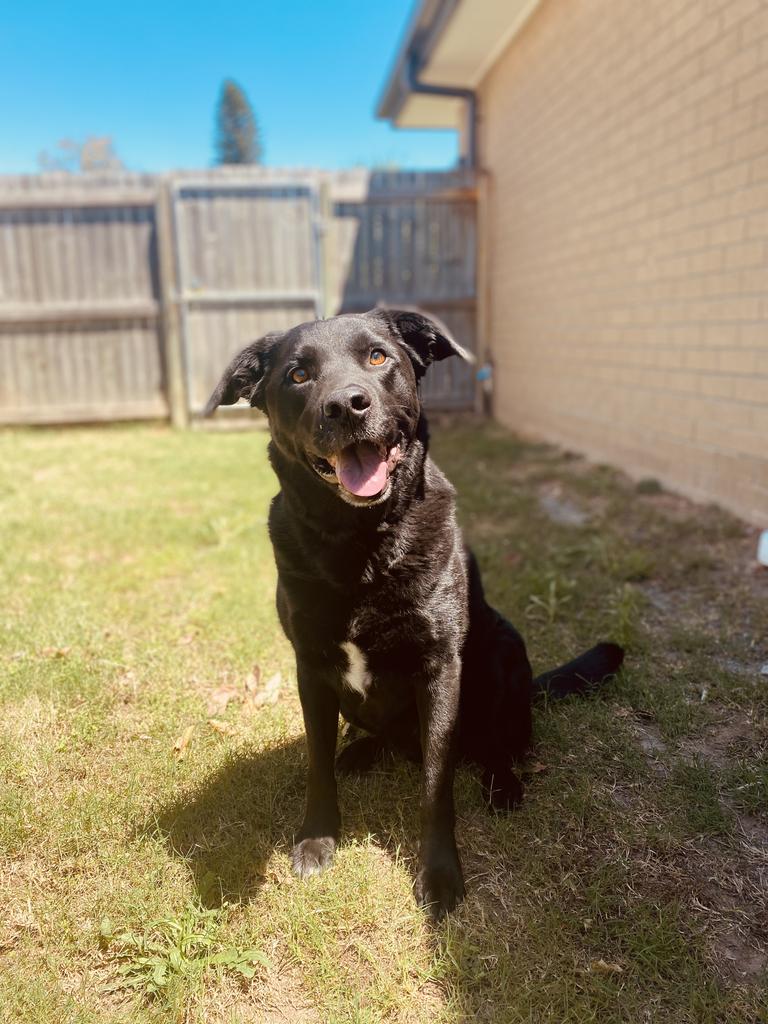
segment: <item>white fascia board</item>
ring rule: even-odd
[[[474,89],[520,30],[540,0],[461,0],[454,10],[440,36],[431,47],[426,64],[420,70],[419,79],[425,83]]]

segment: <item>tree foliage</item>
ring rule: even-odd
[[[216,164],[255,164],[261,161],[261,148],[256,120],[250,104],[242,88],[230,78],[223,83],[216,110],[216,131],[215,138]]]
[[[111,136],[89,136],[83,142],[67,138],[60,140],[52,151],[41,151],[38,156],[38,165],[41,171],[65,171],[70,173],[124,170],[124,164],[117,154]]]

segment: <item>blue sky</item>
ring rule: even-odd
[[[265,150],[265,163],[276,166],[342,167],[393,163],[410,168],[446,167],[455,163],[457,143],[453,132],[398,131],[374,119],[374,107],[409,16],[413,0],[262,0],[200,3],[195,0],[70,0],[10,0],[0,5],[0,174],[36,171],[39,151],[54,148],[59,139],[110,135],[122,160],[132,169],[153,171],[177,167],[206,167],[212,162],[213,114],[222,79],[232,77],[244,87],[258,118]]]

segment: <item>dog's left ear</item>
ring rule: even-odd
[[[457,342],[443,323],[435,317],[429,317],[417,310],[378,308],[369,312],[366,316],[374,317],[387,324],[410,357],[418,380],[422,377],[432,362],[441,360],[455,355],[469,362],[473,361],[472,355]]]
[[[207,403],[203,415],[210,417],[219,405],[232,405],[242,398],[246,398],[251,406],[259,408],[264,411],[263,381],[266,371],[270,354],[283,334],[269,334],[259,339],[241,351],[230,363]]]

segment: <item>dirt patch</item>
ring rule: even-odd
[[[639,493],[640,500],[645,504],[657,509],[670,519],[679,521],[683,521],[689,518],[695,513],[697,506],[690,500],[682,496],[662,489],[655,493]]]
[[[722,769],[739,756],[748,756],[754,752],[755,747],[766,740],[764,725],[758,722],[755,716],[746,710],[722,708],[717,710],[718,720],[707,725],[700,736],[685,740],[681,745],[681,751],[688,756],[697,756],[712,766]]]
[[[638,581],[637,587],[641,594],[645,597],[651,608],[661,616],[666,616],[676,610],[677,601],[674,595],[669,592],[656,583],[650,580]]]
[[[669,770],[660,757],[667,753],[668,749],[657,726],[650,720],[636,718],[631,721],[630,726],[640,748],[646,756],[649,768],[657,777],[666,778],[669,774]]]
[[[666,877],[658,883],[678,893],[701,923],[712,964],[721,976],[744,983],[755,983],[768,969],[768,824],[756,817],[739,812],[727,794],[720,793],[717,798],[733,822],[733,829],[720,837],[703,836],[692,840],[670,858],[662,856],[656,865],[646,858],[642,867],[643,873],[662,871]],[[669,779],[672,773],[670,758],[682,758],[691,763],[697,758],[719,772],[728,768],[735,756],[748,756],[762,737],[764,728],[749,711],[720,708],[699,735],[674,744],[666,742],[654,722],[638,716],[624,715],[651,772],[661,780]],[[639,815],[643,814],[642,794],[634,787],[623,784],[614,788],[611,794],[613,801],[624,810]]]
[[[233,1020],[241,1024],[323,1024],[323,1018],[303,989],[299,972],[293,967],[284,967],[270,972],[266,978],[262,976],[250,982],[230,975],[226,975],[208,983],[185,1006],[185,1021],[213,1024],[230,1024]]]
[[[693,910],[702,922],[708,937],[713,959],[720,973],[754,981],[768,969],[768,857],[743,849],[733,850],[711,840],[702,840],[691,848],[685,867]]]
[[[747,981],[756,980],[768,969],[768,952],[765,948],[759,949],[749,944],[737,930],[731,930],[718,936],[718,949],[723,959],[723,966],[730,969],[732,973]]]
[[[671,884],[688,903],[702,924],[713,964],[721,975],[747,983],[757,981],[768,969],[768,823],[754,816],[739,812],[727,794],[719,793],[718,800],[731,817],[734,827],[730,833],[721,837],[701,837],[687,844],[685,857],[675,856],[666,866]],[[629,724],[653,774],[662,779],[670,777],[670,769],[662,759],[665,755],[680,756],[690,762],[697,758],[718,771],[727,769],[735,757],[750,755],[763,737],[765,727],[747,710],[717,709],[718,718],[708,724],[699,736],[684,739],[673,749],[664,740],[654,722],[635,718]],[[640,813],[637,792],[630,787],[620,785],[612,794],[614,801],[625,809]]]
[[[229,1014],[225,1019],[229,1021],[232,1017],[232,1010],[236,1008],[243,1020],[252,1020],[261,1024],[320,1024],[322,1017],[312,1004],[302,986],[297,970],[285,968],[281,970],[271,977],[267,986],[253,986],[249,989],[248,997],[241,995],[234,1005],[229,1007]]]

